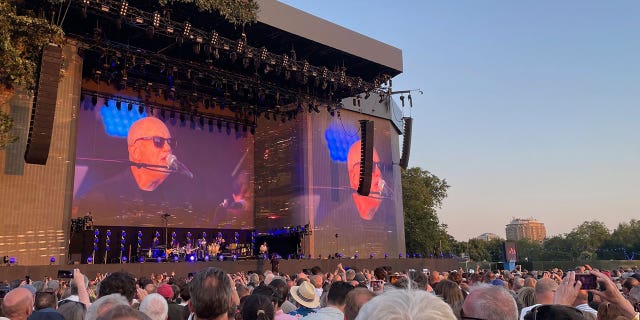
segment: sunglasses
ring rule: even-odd
[[[156,148],[160,149],[164,147],[165,142],[173,149],[177,147],[177,141],[172,138],[166,138],[158,136],[152,136],[150,137],[141,137],[135,140],[134,145],[137,141],[142,140],[151,140]]]

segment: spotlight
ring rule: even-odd
[[[174,255],[173,260],[174,262],[178,262],[179,261],[179,257],[176,255]]]
[[[157,257],[156,261],[159,263],[163,262],[162,261],[162,257],[158,256],[160,257]]]
[[[218,258],[218,259],[220,262],[224,261],[224,256],[222,255],[221,254]]]
[[[89,256],[87,259],[87,263],[90,264],[94,263],[93,262],[93,257]]]
[[[358,259],[359,258],[359,254],[357,253],[354,254],[354,259]]]
[[[210,256],[209,255],[205,255],[204,260],[205,261],[207,262],[210,261]]]
[[[235,253],[232,257],[233,259],[233,261],[237,261],[238,257]]]
[[[53,256],[51,256],[49,262],[51,263],[49,264],[54,264],[56,262],[56,258]]]
[[[196,259],[197,258],[193,255],[192,254],[189,258],[190,263],[191,262],[194,262]]]
[[[144,257],[139,257],[138,260],[139,263],[144,263],[145,261]]]
[[[218,43],[219,38],[219,34],[215,31],[214,31],[211,38],[211,42],[210,42],[213,47],[216,47]]]
[[[386,254],[385,252],[384,257],[386,260],[389,256],[389,254],[387,253]]]
[[[371,258],[369,259],[373,259],[374,257],[374,253],[370,253],[369,257]]]
[[[399,252],[398,257],[400,260],[403,256],[403,254],[401,253],[400,254]]]
[[[128,2],[126,1],[122,1],[120,9],[120,14],[121,16],[125,16],[127,12],[128,8]]]
[[[160,22],[160,14],[156,11],[153,16],[153,27],[156,28],[159,26]]]
[[[405,99],[404,95],[401,95],[400,98],[402,107],[406,106],[405,105]]]

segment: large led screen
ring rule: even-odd
[[[143,108],[135,104],[119,102],[117,98],[101,99],[86,97],[81,103],[78,122],[72,217],[77,217],[91,214],[94,225],[119,226],[158,226],[200,228],[254,228],[253,199],[253,138],[250,133],[234,126],[180,115]]]
[[[313,143],[311,172],[312,182],[308,191],[313,204],[311,216],[315,227],[315,243],[325,244],[319,252],[324,255],[339,253],[345,256],[379,254],[400,250],[401,233],[402,226],[398,226],[398,215],[402,215],[398,200],[401,190],[396,190],[400,180],[398,165],[393,160],[394,156],[393,147],[398,145],[391,139],[397,139],[397,134],[388,120],[377,118],[354,112],[343,110],[340,116],[316,116],[310,129]],[[362,196],[357,193],[361,159],[361,131],[358,120],[374,120],[374,132],[366,132],[374,137],[372,182],[369,196]]]

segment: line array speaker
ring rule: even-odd
[[[370,192],[372,176],[373,161],[374,127],[374,122],[367,120],[360,120],[361,142],[360,174],[360,175],[357,193],[364,196],[368,196]]]
[[[39,77],[36,87],[31,115],[27,144],[25,154],[25,159],[26,163],[45,165],[47,161],[49,152],[56,104],[62,58],[62,48],[52,44],[44,46],[39,73]]]
[[[399,162],[400,167],[404,169],[408,168],[408,163],[409,159],[411,143],[412,125],[412,117],[404,117],[404,134],[402,150],[402,155]]]

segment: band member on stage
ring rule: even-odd
[[[260,254],[264,254],[268,253],[268,250],[267,243],[265,242],[260,246],[259,250]]]
[[[347,158],[347,163],[351,189],[353,190],[352,196],[360,217],[365,220],[372,220],[382,201],[382,192],[384,188],[385,182],[382,178],[380,169],[377,164],[379,163],[380,159],[378,153],[374,147],[373,152],[373,165],[370,192],[370,196],[363,196],[357,193],[360,175],[360,171],[361,141],[357,141],[350,147]]]
[[[137,165],[131,165],[131,172],[140,190],[149,191],[153,191],[168,177],[171,172],[167,160],[172,153],[172,146],[174,142],[168,129],[162,121],[153,117],[146,117],[140,119],[131,125],[127,139],[129,155],[129,160]]]

